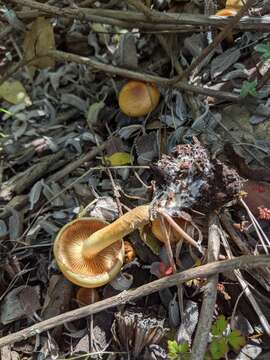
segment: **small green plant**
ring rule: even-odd
[[[168,355],[170,360],[190,360],[190,353],[189,346],[188,342],[185,342],[178,344],[175,340],[171,341],[169,339],[168,343],[168,347],[169,353]]]
[[[255,51],[259,52],[261,55],[262,60],[266,61],[270,59],[270,42],[266,43],[264,43],[256,45],[254,49],[255,49]]]
[[[217,319],[213,324],[211,328],[211,333],[212,337],[206,353],[204,359],[207,360],[217,360],[224,359],[225,355],[231,350],[238,352],[245,344],[245,339],[238,330],[231,330],[228,325],[228,321],[224,315],[220,315]],[[175,341],[168,340],[168,356],[170,360],[190,360],[190,350],[188,342],[184,342],[179,344]]]
[[[241,349],[241,347],[245,345],[245,339],[238,330],[231,330],[228,326],[228,321],[224,315],[220,315],[214,323],[211,328],[212,339],[207,353],[204,360],[216,360],[223,359],[229,350],[233,350],[237,352]]]
[[[244,81],[241,88],[240,95],[241,97],[245,97],[249,95],[255,97],[257,94],[256,85],[257,87],[257,80],[253,80],[255,81]]]

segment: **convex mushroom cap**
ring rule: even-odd
[[[88,241],[90,236],[107,225],[107,223],[99,219],[87,218],[79,218],[69,223],[62,228],[55,239],[54,248],[54,255],[60,269],[63,273],[65,277],[75,284],[87,288],[93,288],[101,286],[111,281],[119,272],[123,263],[124,257],[124,246],[121,238],[103,249],[94,255],[89,254],[88,249],[89,245]]]
[[[129,116],[133,117],[137,117],[144,116],[153,111],[157,106],[159,102],[160,98],[160,93],[156,85],[147,83],[140,81],[131,80],[124,85],[121,90],[119,94],[119,106],[122,112]]]
[[[152,222],[151,226],[151,230],[152,232],[158,240],[164,243],[166,242],[166,237],[167,235],[171,243],[173,243],[177,242],[182,239],[182,236],[169,224],[167,220],[159,218],[157,218]],[[175,218],[174,221],[180,226],[184,228],[187,222],[183,219],[179,218]]]
[[[235,16],[237,13],[237,9],[233,8],[225,8],[220,10],[214,15],[218,16],[225,17],[231,16]]]

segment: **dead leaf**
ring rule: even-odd
[[[31,66],[28,67],[33,75],[36,68],[42,69],[55,66],[55,60],[48,56],[41,56],[47,54],[48,50],[55,49],[55,42],[53,28],[49,19],[45,19],[44,17],[38,17],[31,25],[31,29],[26,33],[23,46],[25,53],[25,58],[29,61],[38,56],[40,58],[31,61]]]
[[[28,286],[23,288],[21,292],[19,293],[19,297],[20,303],[25,313],[25,315],[32,316],[36,310],[37,311],[40,307],[39,296],[39,288],[37,287],[30,287]]]
[[[240,58],[241,54],[240,50],[237,48],[230,48],[220,55],[213,59],[212,63],[211,64],[211,78],[214,79],[218,76],[220,75],[226,70]]]
[[[69,310],[69,305],[71,298],[73,289],[73,285],[61,275],[53,275],[50,279],[49,287],[47,292],[41,314],[43,319],[47,319],[58,315],[68,310]],[[62,326],[57,326],[52,332],[53,337],[56,338],[60,337],[62,333]]]
[[[26,92],[25,88],[23,86],[20,81],[5,81],[0,87],[0,98],[2,98],[12,104],[15,104],[24,103],[29,106],[32,104],[30,99]]]
[[[26,286],[21,286],[14,289],[9,292],[6,296],[1,304],[0,318],[0,322],[5,325],[22,318],[24,318],[28,315],[31,315],[40,308],[39,299],[39,286],[34,287]]]

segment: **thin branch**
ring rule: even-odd
[[[242,99],[238,95],[228,92],[210,89],[205,87],[200,87],[188,84],[183,81],[175,83],[174,79],[165,78],[135,71],[129,70],[122,68],[110,65],[104,64],[95,60],[77,55],[56,50],[51,50],[45,55],[51,56],[57,60],[68,61],[74,62],[80,64],[84,64],[94,69],[95,70],[104,72],[110,74],[120,76],[126,78],[134,79],[151,82],[163,86],[168,86],[176,87],[182,90],[204,95],[211,96],[223,99],[234,102],[238,102]]]
[[[166,277],[157,280],[141,286],[136,289],[123,292],[115,296],[78,309],[67,312],[35,324],[29,327],[12,334],[5,336],[0,339],[0,348],[6,345],[21,341],[63,324],[67,322],[73,321],[102,311],[134,300],[146,296],[163,289],[177,285],[196,278],[206,278],[217,273],[226,272],[235,269],[242,269],[253,268],[259,266],[267,266],[270,262],[270,257],[266,255],[261,255],[259,256],[243,256],[229,260],[211,263],[194,268]]]
[[[12,2],[26,6],[36,10],[21,11],[15,12],[20,20],[34,18],[40,15],[67,17],[84,21],[96,21],[107,24],[117,25],[127,28],[134,28],[153,30],[176,31],[186,28],[187,30],[196,27],[205,27],[205,31],[209,31],[209,26],[219,29],[227,25],[232,21],[228,18],[213,16],[207,16],[199,14],[194,15],[186,13],[161,13],[151,10],[151,20],[142,13],[131,11],[98,9],[80,8],[73,8],[67,7],[61,8],[38,2],[31,0],[11,0]],[[242,31],[254,31],[269,32],[270,24],[270,16],[256,17],[244,16],[239,23],[234,24],[232,29],[238,29]],[[116,22],[112,23],[114,19]]]
[[[217,288],[218,282],[218,274],[212,274],[208,279],[204,292],[204,296],[199,319],[195,336],[193,343],[191,356],[191,360],[203,360],[206,350],[208,343],[209,335],[213,318],[214,311],[216,302]],[[208,262],[217,261],[219,253],[220,247],[220,234],[219,234],[217,217],[215,214],[211,214],[209,221],[209,227],[208,250]]]

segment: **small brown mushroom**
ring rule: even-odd
[[[153,111],[157,106],[159,102],[160,98],[160,93],[156,85],[147,83],[140,81],[131,80],[123,86],[119,94],[119,106],[122,112],[129,116],[133,117],[137,117],[144,116]]]
[[[220,10],[214,15],[224,17],[235,16],[237,13],[237,9],[228,7],[227,9],[227,7],[225,8]]]
[[[152,232],[158,240],[164,243],[166,242],[166,232],[168,236],[168,239],[169,237],[171,243],[173,243],[177,242],[182,239],[181,233],[180,235],[165,219],[157,218],[152,223],[151,230]],[[183,219],[179,218],[173,220],[177,223],[177,224],[183,228],[184,228],[187,222]]]

